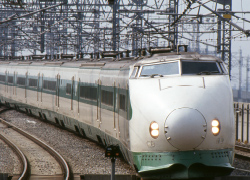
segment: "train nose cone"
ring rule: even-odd
[[[176,148],[180,150],[193,150],[203,142],[206,136],[207,126],[206,120],[203,116],[198,110],[189,108],[182,108],[180,109],[176,109],[170,113],[166,120],[165,125],[165,135],[169,143]]]

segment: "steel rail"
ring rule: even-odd
[[[250,170],[243,169],[239,168],[235,168],[235,170],[246,172],[250,173]]]
[[[237,153],[236,151],[235,156],[235,157],[240,159],[250,161],[250,148],[242,146],[236,145],[235,146],[235,150],[237,150],[242,152],[244,153]],[[245,153],[248,153],[248,155],[243,154]]]
[[[245,152],[246,152],[250,153],[250,148],[238,145],[235,145],[235,149],[238,150]]]
[[[22,151],[11,141],[6,137],[2,134],[0,134],[0,139],[1,139],[15,151],[21,160],[23,165],[23,171],[21,175],[18,179],[19,180],[23,180],[27,179],[28,171],[28,163],[26,158]]]
[[[61,167],[64,175],[64,179],[67,180],[69,180],[70,176],[70,172],[69,167],[67,163],[61,155],[51,147],[42,141],[38,139],[32,135],[24,131],[10,123],[5,121],[4,119],[0,118],[0,122],[9,126],[16,131],[28,138],[43,148],[47,151],[57,160]]]

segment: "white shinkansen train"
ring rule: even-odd
[[[162,179],[183,179],[221,176],[230,174],[233,169],[232,165],[234,157],[234,125],[233,100],[229,77],[223,62],[216,57],[184,52],[186,53],[165,53],[137,58],[109,59],[73,61],[63,61],[65,60],[47,62],[43,61],[13,62],[4,61],[0,62],[0,95],[1,103],[40,117],[45,120],[50,121],[77,132],[106,146],[111,145],[118,145],[125,159],[135,168],[139,175],[145,179],[149,178]]]

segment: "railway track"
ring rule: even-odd
[[[68,180],[70,176],[69,168],[66,162],[61,155],[52,148],[37,138],[0,118],[0,127],[5,131],[1,131],[0,138],[14,150],[18,156],[22,164],[22,172],[18,175],[13,177],[15,179],[24,180],[29,177],[30,180],[35,179],[39,179],[39,178],[62,180],[60,179]]]
[[[12,148],[17,155],[20,160],[21,160],[22,164],[22,170],[21,174],[18,179],[22,180],[23,179],[27,179],[28,177],[28,163],[27,159],[23,153],[15,144],[2,134],[0,134],[0,139],[2,140]]]
[[[235,149],[238,150],[245,152],[246,152],[250,153],[250,148],[238,145],[235,145]]]
[[[93,142],[83,138],[71,132],[64,130],[44,121],[27,115],[27,114],[20,112],[11,109],[1,114],[1,107],[0,110],[0,117],[31,134],[41,139],[59,152],[65,159],[70,166],[70,178],[75,179],[81,179],[87,175],[89,176],[98,174],[109,175],[111,172],[111,164],[110,160],[104,156],[105,150],[99,145]],[[7,147],[4,143],[0,143],[0,148],[7,149],[0,153],[0,170],[2,166],[3,173],[16,174],[16,168],[14,169],[13,162],[16,162],[17,157],[10,149],[8,145]],[[116,175],[136,175],[136,172],[125,162],[121,159],[119,157],[116,161]],[[5,163],[7,161],[3,157],[10,156],[4,152],[12,153],[12,160],[7,163]],[[8,165],[6,166],[3,165],[4,163]],[[0,133],[2,129],[0,126]]]
[[[250,161],[250,148],[248,147],[241,146],[239,145],[235,145],[235,157],[243,159]]]

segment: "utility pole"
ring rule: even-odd
[[[116,29],[117,24],[117,20],[116,16],[117,12],[117,6],[118,2],[117,1],[119,0],[114,0],[113,7],[113,37],[112,35],[113,41],[113,51],[116,51],[117,47],[116,49],[117,39],[117,34],[116,36],[117,32],[117,27]]]
[[[169,12],[173,14],[174,15],[169,15],[169,36],[172,41],[173,42],[169,42],[169,46],[171,46],[175,49],[177,47],[178,43],[178,25],[176,24],[175,23],[172,27],[171,24],[176,21],[177,17],[176,14],[178,14],[178,2],[180,1],[176,0],[169,0]]]
[[[228,63],[228,69],[230,78],[231,76],[231,24],[230,24],[224,20],[223,23],[223,29],[222,46],[222,60],[227,63]],[[223,10],[231,12],[232,10],[232,1],[230,0],[223,4]],[[227,13],[223,14],[223,17],[231,20],[231,14]]]
[[[43,53],[45,49],[45,41],[44,43],[45,39],[45,33],[43,33],[45,29],[45,24],[46,18],[45,20],[44,12],[40,12],[41,29],[40,32],[41,30],[41,35],[40,40],[41,38],[40,42],[41,46],[40,48],[40,52]],[[40,9],[44,8],[43,7],[42,3],[40,1]]]
[[[221,51],[221,56],[223,61],[228,64],[228,70],[230,78],[231,78],[231,24],[227,22],[231,20],[231,18],[232,4],[232,0],[226,0],[228,1],[222,0],[217,0],[218,3],[223,5],[223,9],[219,9],[217,13],[221,16],[218,16],[217,27],[217,52],[220,53]]]
[[[249,61],[250,59],[248,55],[246,62],[247,63],[246,66],[246,94],[248,94],[249,90],[249,72],[250,70],[249,65]],[[249,97],[247,96],[246,98],[248,102]]]
[[[241,88],[242,82],[242,68],[243,60],[242,55],[242,51],[240,48],[239,57],[239,85],[238,96],[238,100],[240,100],[241,99],[242,87]]]

